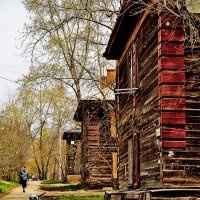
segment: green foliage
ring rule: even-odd
[[[29,156],[29,149],[30,139],[28,135],[27,134],[27,127],[25,123],[24,125],[24,118],[22,117],[22,113],[18,103],[13,97],[12,99],[10,99],[8,103],[5,103],[3,108],[1,108],[0,112],[2,116],[1,118],[0,125],[1,129],[0,130],[0,160],[1,158],[0,167],[0,176],[4,175],[2,176],[4,177],[0,177],[8,180],[13,177],[17,174],[24,163],[26,163],[26,160]]]
[[[90,196],[75,196],[61,197],[60,200],[103,200],[104,198],[104,196],[102,195],[94,195]]]
[[[8,192],[14,187],[19,184],[12,182],[5,182],[1,181],[0,184],[0,193],[4,193]]]

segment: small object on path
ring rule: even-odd
[[[35,195],[33,194],[29,196],[29,200],[38,200],[38,197]]]
[[[41,196],[42,196],[47,192],[45,192],[41,194],[37,196],[38,195],[32,194],[29,196],[29,200],[39,200]]]

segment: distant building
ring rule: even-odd
[[[107,76],[102,78],[101,83],[101,91],[95,93],[86,98],[82,99],[79,103],[75,114],[74,119],[82,123],[81,134],[81,172],[82,178],[87,187],[101,187],[112,186],[116,183],[117,175],[117,147],[115,125],[115,103],[113,90],[108,87],[111,87],[115,81],[115,70],[111,69],[112,70],[107,70]]]
[[[67,149],[66,156],[66,173],[68,182],[74,182],[81,181],[80,169],[81,167],[81,157],[80,138],[80,130],[68,130],[70,131],[65,131],[63,135],[63,140],[66,140]]]

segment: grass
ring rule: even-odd
[[[10,182],[15,183],[19,183],[19,179],[10,179]]]
[[[76,184],[74,185],[66,185],[62,186],[58,185],[60,186],[55,186],[55,184],[52,188],[52,186],[45,185],[41,187],[42,190],[49,191],[74,191],[78,190],[83,189],[83,184]]]
[[[61,183],[65,184],[66,182],[66,180],[42,180],[41,183],[44,184],[63,184]]]
[[[61,197],[60,200],[103,200],[104,198],[104,196],[102,195],[93,195],[89,196],[90,195],[86,196],[75,196]]]
[[[12,188],[18,185],[18,183],[14,182],[9,182],[1,181],[0,179],[0,193],[5,193],[9,192]]]

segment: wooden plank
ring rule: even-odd
[[[171,124],[175,125],[176,124],[185,124],[185,118],[162,118],[161,120],[161,124]]]
[[[88,135],[99,135],[99,131],[97,130],[88,130]]]
[[[185,148],[186,146],[186,141],[170,141],[164,140],[161,142],[161,146],[165,148]]]
[[[187,179],[185,178],[163,178],[163,182],[166,183],[185,183]]]
[[[97,126],[88,126],[87,129],[89,131],[95,131],[99,130],[99,127]]]
[[[117,177],[117,173],[118,159],[118,153],[114,152],[112,154],[112,176],[115,180]]]
[[[88,140],[89,140],[92,141],[90,140],[95,141],[93,140],[99,141],[99,136],[88,136]]]
[[[183,112],[162,112],[161,114],[161,118],[160,120],[161,124],[171,124],[176,125],[174,124],[184,125],[186,122],[185,117],[185,113]]]
[[[160,97],[185,97],[185,85],[160,85],[159,89],[159,93]]]
[[[158,61],[158,68],[159,70],[164,69],[175,69],[180,70],[185,69],[184,57],[161,57]]]
[[[161,29],[158,33],[159,41],[161,42],[165,41],[168,42],[175,41],[179,41],[183,42],[185,39],[185,33],[183,29]]]
[[[159,48],[158,52],[159,56],[184,56],[184,45],[179,43],[161,43],[158,48]]]
[[[161,131],[161,137],[164,138],[184,138],[186,137],[186,133],[185,129],[168,128],[167,128],[162,128]]]
[[[183,197],[171,197],[173,198],[165,197],[151,197],[151,200],[173,200],[171,199],[176,200],[190,200],[194,199],[195,200],[200,200],[200,198],[196,197],[196,194],[195,196]]]
[[[184,72],[176,71],[163,71],[159,72],[159,82],[162,83],[185,83],[185,74]]]
[[[141,181],[141,187],[144,188],[155,188],[153,189],[158,188],[162,188],[163,186],[162,182],[161,182],[159,178],[159,180],[157,179],[151,179],[153,180],[149,180],[145,181],[147,180]]]
[[[116,133],[115,120],[115,112],[110,112],[110,117],[111,125],[110,130],[111,128],[110,132],[111,130],[111,137],[115,138],[116,137]]]
[[[161,98],[159,101],[160,106],[161,110],[171,110],[169,111],[173,110],[175,111],[177,110],[181,111],[185,111],[185,105],[186,103],[185,98]],[[176,113],[175,112],[173,116],[171,113],[171,117],[175,116],[178,114]]]

